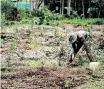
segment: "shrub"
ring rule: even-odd
[[[13,10],[17,8],[14,7],[14,4],[10,1],[8,0],[4,1],[6,0],[2,0],[1,3],[1,14],[4,13],[5,13],[5,19],[9,20],[13,20],[13,16],[15,16],[15,13],[13,13]]]
[[[27,19],[32,17],[31,12],[30,10],[26,9],[19,9],[19,10],[21,17],[22,18],[23,18]]]
[[[30,23],[30,20],[28,19],[23,18],[20,22],[20,24],[23,24]]]
[[[56,13],[52,13],[50,10],[49,11],[47,7],[44,7],[44,8],[37,10],[36,10],[32,12],[32,16],[37,17],[40,19],[40,23],[38,24],[41,24],[50,25],[54,23],[54,21],[59,20],[63,18],[63,16]]]

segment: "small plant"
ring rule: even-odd
[[[57,38],[60,34],[60,32],[57,26],[55,29],[55,33],[54,33]]]
[[[31,20],[23,18],[20,22],[20,24],[27,24],[28,23],[29,24]]]
[[[39,48],[39,43],[38,45],[37,41],[35,37],[35,35],[32,31],[30,34],[30,38],[31,42],[29,45],[30,50],[31,49],[35,49]]]
[[[65,80],[65,88],[69,88],[72,82],[69,80]]]
[[[35,39],[33,40],[32,41],[29,45],[30,50],[31,49],[35,49],[39,48],[39,45],[38,45],[36,40]]]
[[[44,36],[44,34],[46,31],[46,27],[43,25],[39,27],[39,29],[41,33],[42,36]]]
[[[85,28],[91,35],[92,32],[92,25],[86,25]]]
[[[40,18],[38,17],[34,17],[33,19],[33,23],[37,25],[41,24],[40,23]]]

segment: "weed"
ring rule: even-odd
[[[69,88],[72,82],[69,80],[65,80],[65,88]]]

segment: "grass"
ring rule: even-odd
[[[104,80],[102,79],[103,80],[95,81],[88,81],[86,84],[82,85],[80,89],[104,89]]]
[[[63,23],[70,24],[77,24],[82,25],[95,24],[104,24],[104,19],[98,18],[94,19],[90,18],[86,19],[72,19],[66,18],[62,20],[61,19],[61,23],[65,24]]]
[[[41,60],[28,60],[24,61],[25,64],[30,66],[31,67],[35,68],[38,67],[44,66],[53,67],[58,67],[58,63],[57,60],[55,60],[45,59],[47,60],[43,59]]]
[[[50,23],[50,25],[57,26],[61,24],[72,24],[85,25],[98,24],[96,25],[104,24],[104,18],[86,18],[82,19],[78,18],[74,18],[72,19],[64,17],[62,20],[55,20]],[[25,24],[32,25],[33,24],[32,21],[32,19],[22,19],[22,20],[18,22],[19,21],[9,21],[7,22],[8,24],[4,26],[12,26],[19,25],[17,26],[22,25],[27,25]],[[43,24],[44,24],[44,23],[43,22]],[[34,25],[35,25],[36,24],[34,24]]]

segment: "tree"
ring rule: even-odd
[[[44,4],[44,0],[32,0],[30,1],[32,5],[32,9],[36,10],[39,9],[42,4],[43,2]]]

